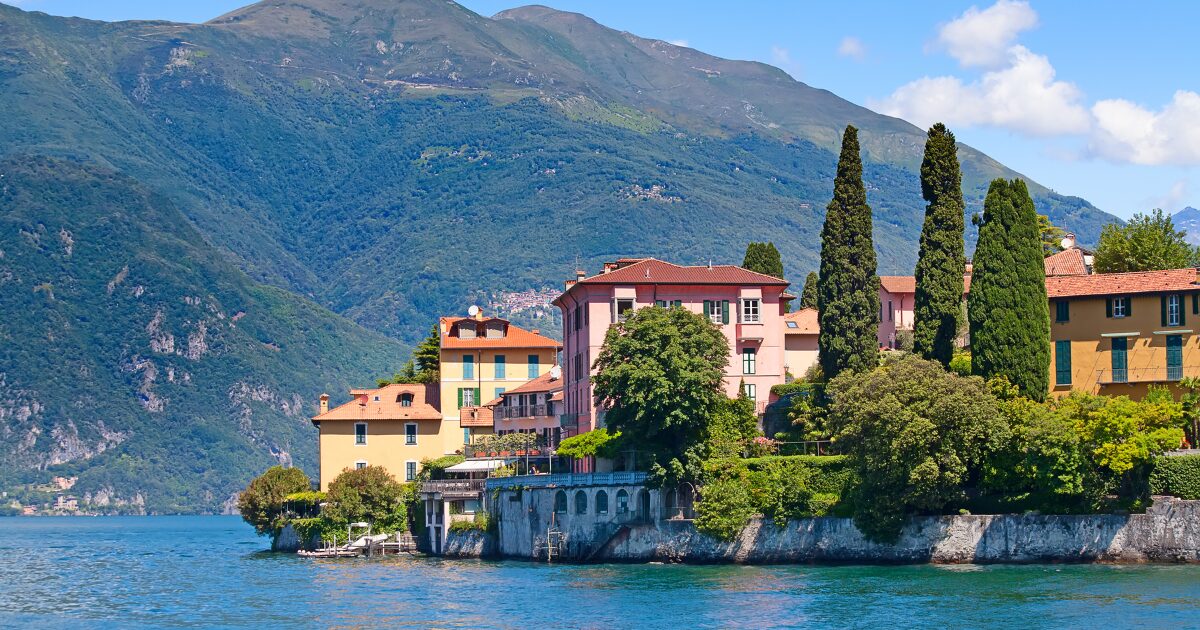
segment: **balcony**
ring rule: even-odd
[[[1176,382],[1188,377],[1200,377],[1200,366],[1172,366],[1168,367],[1158,367],[1098,370],[1098,384],[1105,385],[1135,383],[1163,383]]]
[[[578,426],[579,414],[570,413],[572,414],[562,414],[559,416],[560,420],[560,427],[574,431]]]
[[[425,482],[421,484],[421,493],[440,494],[445,498],[476,498],[485,490],[486,479],[472,479],[470,480],[442,480]]]
[[[648,474],[644,472],[628,471],[626,472],[592,473],[565,473],[541,475],[526,475],[509,477],[491,478],[486,480],[486,486],[488,490],[523,487],[570,487],[593,486],[636,485],[644,484]]]
[[[550,411],[550,405],[543,404],[539,405],[529,405],[497,406],[494,410],[494,418],[499,419],[529,418],[538,417],[544,417],[553,415]]]

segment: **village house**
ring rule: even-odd
[[[1075,390],[1107,395],[1143,396],[1150,385],[1169,385],[1178,392],[1177,383],[1184,377],[1200,376],[1200,336],[1194,335],[1194,327],[1200,323],[1200,286],[1195,268],[1127,273],[1059,275],[1046,278],[1051,324],[1051,393],[1059,395]]]
[[[802,378],[810,368],[818,362],[818,340],[819,334],[818,311],[814,308],[805,308],[784,315],[785,329],[785,372],[796,378]]]
[[[503,392],[499,398],[489,403],[494,421],[494,431],[500,435],[515,433],[531,433],[538,435],[539,445],[554,448],[561,440],[561,429],[559,415],[563,399],[562,369],[555,365],[546,373],[512,390]]]
[[[460,429],[457,441],[446,445],[451,452],[471,442],[473,435],[491,434],[493,430],[491,414],[483,409],[484,403],[498,398],[505,392],[518,387],[546,373],[557,363],[561,344],[535,330],[529,331],[514,325],[502,318],[484,316],[482,309],[472,306],[468,317],[441,317],[439,325],[441,339],[440,364],[442,418],[447,425],[457,425]]]
[[[457,422],[445,423],[439,405],[439,389],[437,384],[390,384],[378,389],[350,389],[351,401],[330,410],[328,393],[320,396],[320,413],[311,420],[319,430],[318,453],[320,487],[324,492],[332,480],[345,469],[381,465],[400,481],[412,481],[418,476],[421,460],[438,458],[455,450],[453,445],[461,441]]]
[[[627,258],[604,264],[601,273],[589,277],[580,270],[554,303],[563,312],[563,349],[564,410],[562,417],[563,438],[603,426],[603,410],[596,407],[591,366],[598,356],[608,328],[638,308],[678,306],[704,315],[720,327],[728,341],[730,358],[725,377],[725,392],[731,397],[738,395],[739,384],[744,382],[746,394],[755,401],[759,414],[764,410],[773,385],[784,383],[784,318],[791,295],[785,293],[787,281],[731,265],[683,266],[650,258]]]

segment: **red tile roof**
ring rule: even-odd
[[[641,259],[608,272],[580,279],[578,284],[690,284],[713,285],[754,285],[787,286],[787,281],[732,265],[694,266],[683,266],[651,258]]]
[[[806,308],[793,312],[789,313],[784,316],[785,324],[785,334],[819,334],[818,311],[814,308]],[[793,322],[797,324],[796,328],[790,327],[786,322]]]
[[[545,373],[511,390],[505,391],[503,395],[538,393],[557,391],[563,389],[563,383],[561,377],[561,370],[551,369]]]
[[[392,384],[378,389],[354,389],[349,392],[355,397],[350,401],[312,418],[313,421],[366,420],[441,420],[439,384]],[[403,406],[400,401],[400,395],[405,393],[414,395],[411,406]]]
[[[1054,276],[1087,275],[1089,271],[1084,259],[1084,251],[1078,248],[1070,248],[1044,258],[1045,273],[1047,277]]]
[[[441,348],[446,349],[495,349],[518,348],[534,348],[557,349],[561,347],[561,343],[545,336],[519,327],[498,318],[488,318],[482,321],[496,320],[505,322],[507,332],[504,337],[490,338],[482,335],[467,339],[448,335],[449,331],[453,330],[453,325],[458,322],[472,319],[464,317],[441,317]]]
[[[1195,291],[1200,291],[1200,284],[1197,284],[1197,269],[1192,268],[1170,270],[1122,273],[1046,277],[1047,293],[1050,298],[1081,297]]]
[[[896,294],[901,293],[915,293],[915,276],[879,276],[880,282],[882,288],[890,293]]]

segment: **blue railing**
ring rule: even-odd
[[[539,475],[527,475],[508,477],[490,478],[486,480],[486,488],[490,490],[520,487],[581,486],[614,485],[639,485],[644,483],[648,474],[644,472],[609,472],[607,473],[563,473]]]

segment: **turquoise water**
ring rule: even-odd
[[[765,627],[1079,627],[1200,627],[1200,566],[829,566],[710,566],[632,565],[551,566],[523,562],[449,561],[417,558],[317,561],[261,551],[266,543],[236,517],[112,517],[104,518],[0,518],[0,626],[90,627],[181,626],[612,628]]]

